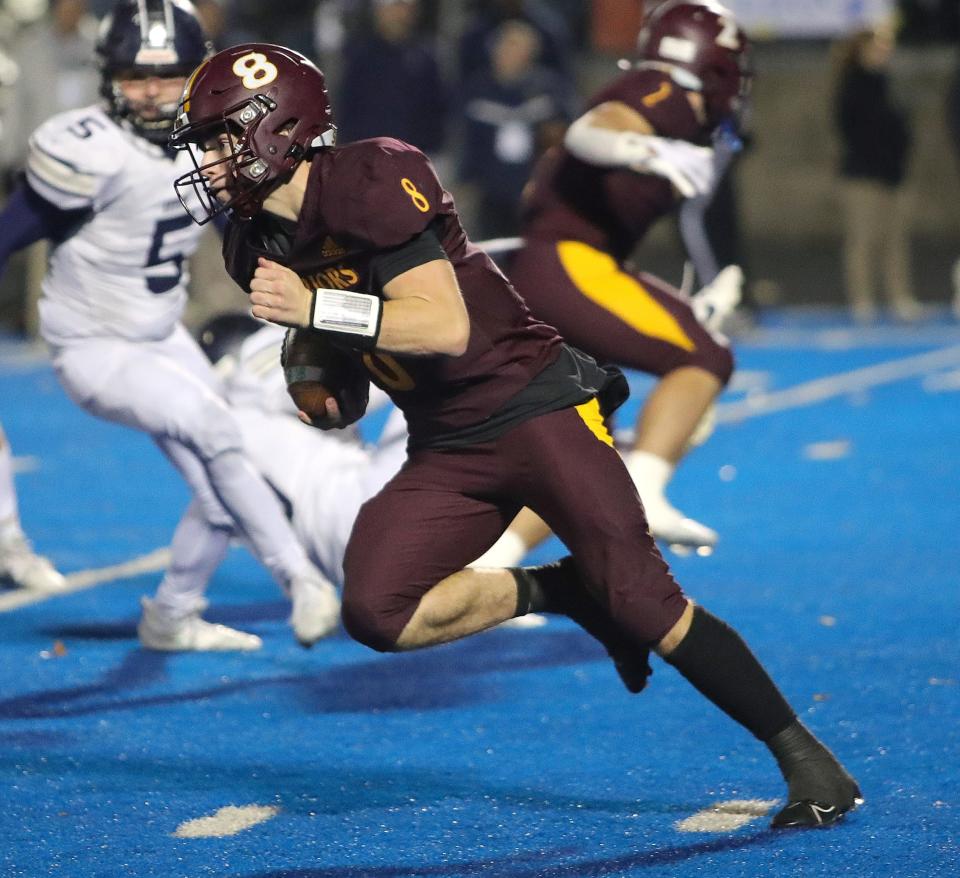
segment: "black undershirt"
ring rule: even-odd
[[[529,384],[508,400],[495,412],[482,422],[460,430],[433,436],[420,445],[411,444],[410,448],[454,448],[493,441],[520,424],[539,416],[587,402],[594,397],[598,398],[602,416],[607,417],[627,399],[629,390],[626,379],[617,367],[601,367],[592,357],[564,343],[559,357],[534,377]]]

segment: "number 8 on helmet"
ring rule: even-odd
[[[180,200],[200,225],[228,209],[241,218],[253,217],[269,194],[288,179],[310,150],[334,145],[336,132],[323,73],[303,55],[283,47],[259,43],[234,46],[205,61],[188,79],[170,142],[175,149],[187,149],[194,161],[194,170],[178,179],[175,184]],[[218,202],[204,174],[219,164],[225,164],[236,191],[226,203]],[[225,131],[231,135],[231,155],[203,166],[200,159],[205,145]],[[203,216],[190,209],[189,190],[199,195]]]

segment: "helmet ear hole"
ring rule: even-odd
[[[298,122],[298,120],[294,118],[290,118],[273,129],[273,133],[275,136],[290,137],[294,130]]]

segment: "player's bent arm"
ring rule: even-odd
[[[311,327],[323,330],[352,335],[360,347],[375,347],[392,353],[459,356],[466,350],[470,329],[468,316],[452,266],[446,259],[434,259],[419,264],[395,276],[383,285],[385,301],[369,294],[347,291],[306,288],[295,272],[261,256],[250,285],[251,314],[255,317],[286,326]],[[345,328],[360,313],[364,327],[360,333]]]
[[[383,287],[385,298],[379,336],[376,347],[389,352],[413,355],[435,355],[460,356],[466,351],[470,332],[469,318],[452,265],[445,259],[436,259],[416,266],[396,276]]]
[[[713,150],[680,140],[657,136],[649,121],[634,109],[619,101],[610,101],[597,106],[572,123],[565,136],[564,145],[571,154],[582,161],[600,167],[624,167],[639,173],[655,174],[669,179],[683,196],[688,198],[709,192],[714,186]]]

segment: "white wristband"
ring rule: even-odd
[[[315,329],[362,337],[365,346],[371,346],[379,334],[382,311],[382,301],[376,296],[364,293],[323,288],[315,288],[311,318],[311,324]]]

